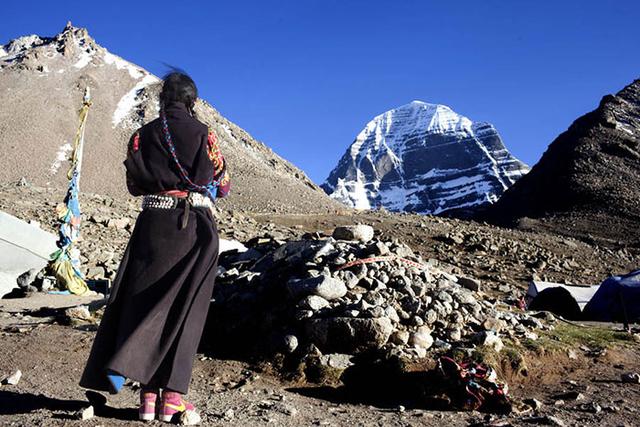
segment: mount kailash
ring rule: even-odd
[[[415,101],[378,115],[366,125],[343,156],[322,187],[332,198],[357,209],[374,209],[382,207],[392,211],[410,211],[427,214],[438,214],[448,211],[469,209],[496,202],[503,192],[529,171],[529,167],[511,155],[504,145],[496,129],[490,123],[474,122],[443,105]]]

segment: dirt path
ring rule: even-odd
[[[289,383],[268,374],[259,373],[244,361],[215,360],[199,355],[196,361],[189,397],[202,412],[204,425],[237,426],[269,425],[284,426],[457,426],[491,423],[495,425],[529,425],[531,413],[504,417],[473,412],[443,412],[414,408],[410,402],[396,402],[381,406],[349,396],[335,389]],[[3,320],[2,345],[0,349],[0,373],[3,377],[20,368],[24,376],[17,385],[0,386],[0,425],[25,426],[53,426],[64,425],[113,426],[137,424],[135,407],[137,396],[134,386],[127,386],[120,394],[108,397],[107,406],[96,409],[96,416],[88,421],[75,420],[75,413],[88,405],[84,391],[76,386],[95,332],[54,324],[42,324],[25,327],[40,304],[65,306],[61,297],[41,296],[36,299],[4,300],[0,307],[0,316]],[[622,384],[619,379],[622,372],[640,370],[640,350],[636,344],[630,344],[598,356],[587,357],[578,349],[578,359],[572,360],[564,356],[529,358],[529,377],[510,378],[513,397],[517,400],[533,397],[541,401],[543,406],[536,416],[555,416],[567,425],[593,426],[608,425],[637,425],[637,403],[640,399],[640,385]],[[568,391],[578,391],[584,396],[576,401],[555,396]],[[11,328],[12,324],[24,325],[20,331]],[[385,384],[380,383],[380,391],[384,392]],[[400,412],[399,405],[409,408]],[[545,417],[537,421],[550,422]]]

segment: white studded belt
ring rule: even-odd
[[[191,207],[199,207],[212,208],[213,204],[210,198],[199,193],[190,192],[186,198],[179,198],[172,196],[155,194],[142,196],[142,209],[152,208],[161,209],[173,209],[178,207],[181,200],[185,200]]]

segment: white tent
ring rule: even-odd
[[[586,305],[591,299],[598,289],[599,289],[600,285],[569,285],[557,283],[540,281],[532,281],[529,286],[526,297],[527,307],[537,295],[544,290],[550,288],[555,288],[557,287],[566,289],[577,302],[582,311]]]
[[[45,231],[34,225],[30,224],[4,212],[0,212],[0,298],[8,293],[17,286],[16,280],[19,275],[33,268],[42,268],[46,266],[52,253],[57,250],[55,235]]]

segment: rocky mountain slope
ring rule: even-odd
[[[0,182],[13,182],[23,177],[35,184],[64,189],[68,157],[77,124],[77,114],[85,87],[90,87],[93,103],[88,118],[82,180],[82,190],[118,197],[127,195],[122,162],[129,135],[138,127],[158,116],[159,79],[145,70],[109,52],[90,37],[86,30],[68,25],[54,37],[25,36],[0,46],[0,93],[4,102],[0,106],[0,143],[3,153],[0,163]],[[335,210],[338,205],[333,202],[298,169],[255,140],[242,129],[224,118],[207,102],[199,101],[196,108],[200,120],[214,127],[221,141],[222,149],[228,161],[233,181],[233,192],[229,199],[222,202],[225,206],[265,212],[283,211],[298,212]]]
[[[496,201],[506,189],[528,172],[528,167],[511,155],[505,147],[496,129],[489,123],[474,122],[456,113],[447,106],[414,101],[410,103],[377,116],[367,124],[343,156],[322,187],[333,198],[357,209],[385,208],[392,211],[412,211],[427,214],[437,214],[455,209],[471,208]]]
[[[540,160],[529,173],[504,194],[498,203],[489,208],[486,217],[494,222],[504,224],[517,224],[523,227],[541,226],[589,239],[630,242],[636,244],[640,242],[639,226],[640,222],[640,80],[636,80],[615,95],[606,95],[595,110],[577,119],[569,128],[552,142]]]

